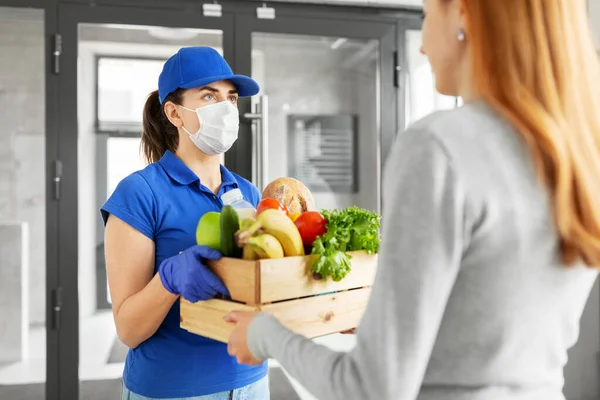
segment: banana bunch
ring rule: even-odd
[[[302,239],[298,230],[294,223],[287,215],[280,211],[275,209],[267,209],[259,214],[256,219],[248,218],[243,221],[241,229],[235,234],[235,239],[237,244],[242,250],[242,258],[246,260],[269,259],[305,255]]]

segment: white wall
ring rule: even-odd
[[[564,391],[565,397],[569,400],[596,400],[600,398],[600,294],[599,282],[596,282],[582,316],[580,326],[580,334],[577,343],[569,350],[568,354],[569,360],[564,370],[565,378],[565,386]]]
[[[565,395],[568,400],[595,400],[600,398],[600,300],[600,285],[597,281],[581,318],[580,333],[578,341],[569,351],[569,361],[565,369]],[[600,0],[588,0],[591,25],[596,41],[596,46],[600,51]]]
[[[592,30],[596,41],[596,47],[600,50],[600,0],[588,0],[589,10],[590,17]]]
[[[98,212],[95,208],[95,197],[96,193],[95,172],[96,163],[95,154],[95,140],[92,114],[79,112],[78,120],[79,125],[78,130],[78,271],[79,315],[83,318],[93,313],[96,305],[95,264],[95,218]],[[80,46],[79,53],[81,58],[78,70],[78,104],[79,110],[93,110],[94,104],[94,80],[95,70],[87,66],[87,54]]]
[[[45,191],[45,112],[44,27],[43,12],[39,10],[4,8],[0,7],[0,119],[2,126],[0,133],[0,223],[25,223],[29,226],[30,238],[29,247],[25,250],[30,261],[28,283],[29,303],[29,323],[42,325],[45,321],[46,256]],[[0,282],[0,290],[7,291],[21,289],[7,287],[8,282]],[[4,265],[5,260],[0,259],[0,268],[10,268]],[[16,303],[7,306],[21,307]],[[12,271],[18,275],[19,271]]]

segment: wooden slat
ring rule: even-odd
[[[312,338],[330,334],[354,328],[358,325],[367,306],[371,290],[370,288],[363,288],[329,295],[317,296],[262,306],[262,310],[272,314],[285,326],[289,329],[308,338]]]
[[[205,301],[201,301],[194,303],[189,302],[184,299],[180,299],[180,327],[188,331],[201,336],[206,337],[226,343],[232,330],[234,325],[223,320],[224,316],[230,312],[235,310],[250,311],[257,311],[256,307],[223,300],[216,299]]]
[[[300,257],[287,257],[282,259],[264,260],[259,260],[260,286],[260,295],[258,303],[262,304],[332,292],[369,286],[373,284],[377,268],[377,254],[369,255],[364,252],[351,252],[351,270],[340,282],[335,282],[331,279],[315,280],[310,270],[313,262],[318,256]]]
[[[259,299],[260,287],[258,282],[259,276],[257,269],[258,265],[256,261],[250,261],[232,258],[222,258],[221,260],[215,261],[211,261],[207,264],[215,274],[220,277],[223,282],[228,289],[230,293],[232,300],[248,304],[259,304]]]
[[[213,300],[191,303],[183,299],[180,300],[181,312],[181,328],[198,335],[214,339],[226,343],[235,325],[223,321],[226,314],[234,310],[255,311],[259,309],[272,314],[285,326],[289,329],[308,338],[312,338],[335,333],[356,327],[359,323],[366,308],[371,291],[369,287],[327,295],[310,297],[261,306],[251,306],[223,300]]]

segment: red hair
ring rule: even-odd
[[[587,266],[600,267],[600,69],[588,19],[585,0],[461,0],[466,17],[466,30],[472,56],[472,69],[476,89],[486,101],[512,122],[531,148],[540,176],[551,192],[555,222],[560,236],[562,255],[566,265],[582,260]]]

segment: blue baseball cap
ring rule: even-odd
[[[258,83],[249,77],[240,75],[235,75],[226,61],[216,50],[210,47],[186,47],[180,49],[178,52],[167,60],[159,77],[158,83],[159,101],[162,104],[167,96],[180,88],[184,89],[188,89],[200,87],[216,82],[224,80],[230,80],[236,87],[240,97],[244,97],[256,95],[260,90]]]

